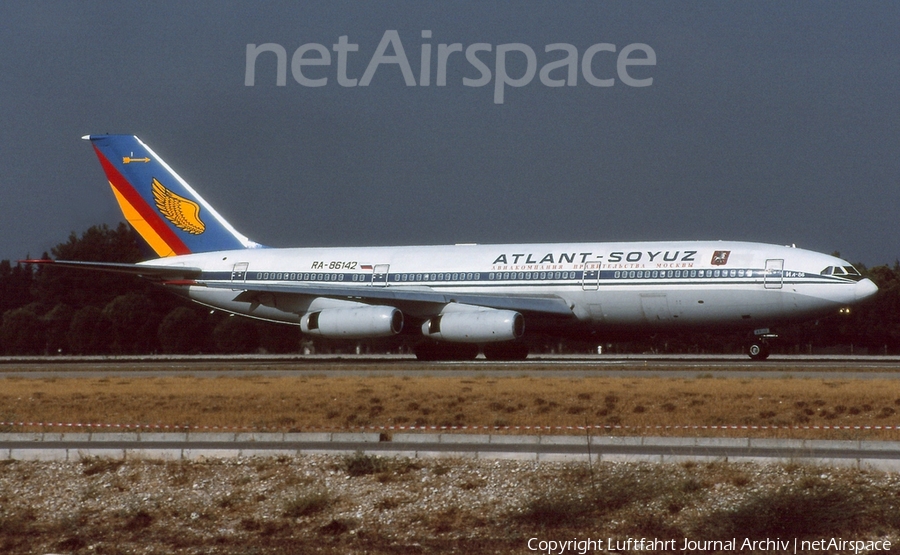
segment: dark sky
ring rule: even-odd
[[[777,2],[302,2],[13,2],[0,3],[0,222],[0,258],[35,256],[94,224],[118,222],[121,218],[91,146],[78,138],[89,133],[134,133],[143,139],[246,236],[269,246],[317,246],[564,241],[732,239],[792,244],[874,265],[900,258],[897,227],[900,216],[900,5],[895,3]],[[435,87],[438,44],[488,43],[493,50],[477,54],[494,73],[497,45],[524,42],[536,52],[537,70],[565,53],[543,51],[546,44],[569,43],[578,49],[576,86],[547,87],[536,77],[524,87],[504,87],[504,104],[494,103],[495,74],[486,87],[463,86],[480,73],[461,53],[449,57],[446,86]],[[417,81],[420,73],[421,44],[431,44],[430,86],[406,86],[399,64],[381,64],[368,86],[344,87],[338,83],[336,52],[330,65],[300,68],[310,78],[329,77],[325,87],[305,87],[292,78],[290,58],[300,45],[317,42],[330,50],[343,34],[359,51],[348,53],[347,78],[361,79],[384,34],[396,30]],[[657,65],[629,67],[631,77],[654,80],[648,87],[628,87],[616,74],[617,53],[634,42],[651,46]],[[264,52],[257,61],[255,86],[245,86],[246,48],[248,44],[278,43],[288,54],[287,85],[277,87],[275,56]],[[616,53],[597,52],[591,68],[598,78],[616,78],[612,87],[592,87],[581,74],[581,55],[598,42],[615,44]],[[508,53],[506,70],[513,79],[525,74],[525,55]],[[550,77],[564,79],[567,69],[556,69]]]

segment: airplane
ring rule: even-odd
[[[878,287],[844,259],[789,246],[727,241],[620,242],[316,248],[269,248],[248,239],[231,225],[149,147],[132,135],[88,135],[123,215],[158,257],[135,264],[71,261],[28,261],[66,267],[117,272],[141,276],[213,309],[264,320],[297,325],[303,333],[327,338],[358,339],[389,337],[401,334],[413,336],[414,352],[420,360],[472,360],[482,351],[488,360],[522,360],[527,357],[529,338],[547,336],[608,338],[690,330],[738,331],[747,333],[749,357],[763,361],[769,354],[774,327],[824,317],[874,296]]]

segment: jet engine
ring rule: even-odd
[[[305,333],[331,338],[356,339],[384,337],[395,335],[402,331],[404,320],[402,312],[394,307],[382,306],[365,306],[367,307],[325,309],[305,314],[301,319],[301,330]]]
[[[503,310],[488,309],[467,311],[451,312],[436,316],[424,323],[422,327],[423,335],[433,339],[451,342],[476,343],[487,343],[509,341],[517,339],[524,334],[524,317],[518,312]]]

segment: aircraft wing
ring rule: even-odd
[[[395,302],[443,305],[450,303],[465,304],[497,309],[530,312],[536,312],[561,316],[574,316],[571,308],[565,300],[557,296],[517,295],[501,295],[458,293],[436,291],[430,288],[393,286],[381,287],[314,284],[237,284],[217,282],[199,283],[208,287],[233,290],[238,289],[244,290],[234,300],[252,302],[255,294],[261,292],[306,295],[384,304]]]
[[[98,262],[38,259],[18,261],[22,263],[129,274],[164,282],[242,291],[234,300],[252,302],[256,294],[263,292],[315,296],[366,302],[374,304],[409,303],[436,306],[457,303],[495,309],[539,313],[559,316],[574,317],[568,302],[558,296],[478,294],[442,292],[426,287],[405,287],[401,286],[379,287],[305,283],[251,284],[201,280],[202,269],[197,267]]]
[[[27,264],[32,264],[110,272],[128,274],[153,279],[172,280],[197,278],[201,275],[202,269],[194,267],[153,265],[102,262],[74,261],[39,259],[21,260],[18,263]]]

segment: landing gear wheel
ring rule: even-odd
[[[493,361],[521,361],[526,359],[528,355],[528,349],[527,345],[519,343],[490,343],[485,345],[483,351],[486,359]]]
[[[758,361],[766,360],[770,353],[769,345],[762,341],[752,341],[749,347],[749,355],[751,360]]]
[[[478,346],[474,344],[456,343],[423,343],[415,348],[415,353],[418,360],[423,361],[467,361],[474,360],[478,354]]]

